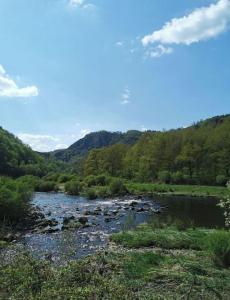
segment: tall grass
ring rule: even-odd
[[[220,230],[209,235],[206,240],[205,247],[207,249],[208,249],[214,261],[220,266],[226,267],[230,267],[230,231]]]

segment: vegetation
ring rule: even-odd
[[[219,198],[219,199],[227,197],[228,193],[227,187],[210,186],[188,185],[179,185],[165,184],[153,183],[155,184],[149,183],[141,183],[131,182],[127,181],[126,184],[127,189],[130,194],[142,194],[153,195],[157,194],[185,196],[204,197],[209,197],[207,196],[215,197]]]
[[[147,244],[143,240],[137,244],[129,244],[130,237],[141,231],[143,236],[149,235],[149,229],[145,225],[132,232],[131,231],[113,236],[113,240],[133,248],[132,251],[118,248],[113,251],[102,252],[79,261],[70,262],[64,266],[54,266],[50,262],[37,260],[26,254],[20,254],[11,262],[0,265],[0,299],[29,299],[33,300],[48,299],[132,299],[140,300],[144,299],[148,300],[155,299],[228,299],[230,291],[230,271],[227,267],[228,265],[217,262],[216,257],[220,258],[221,262],[225,262],[226,253],[219,249],[225,249],[226,241],[222,238],[224,233],[228,241],[230,233],[216,230],[192,229],[178,230],[175,226],[158,228],[154,224],[149,227],[157,233],[151,237],[153,243]]]
[[[111,182],[109,187],[111,195],[125,195],[127,192],[127,190],[122,180],[118,179],[113,179]]]
[[[97,198],[97,194],[95,190],[95,189],[92,188],[88,188],[85,193],[86,197],[90,200],[95,200]]]
[[[146,132],[133,146],[121,144],[117,144],[104,148],[90,151],[83,165],[84,176],[106,174],[109,176],[121,177],[140,182],[155,182],[179,184],[212,185],[225,185],[230,176],[230,163],[229,159],[230,145],[230,115],[212,118],[198,123],[187,128],[162,132]]]
[[[69,149],[55,151],[48,154],[47,153],[48,157],[53,157],[60,160],[67,162],[75,162],[75,161],[79,162],[79,159],[83,158],[87,155],[89,151],[93,149],[97,149],[101,148],[115,144],[119,144],[132,145],[136,143],[143,133],[135,130],[131,130],[125,133],[101,131],[87,134],[86,136],[75,143],[68,148]]]
[[[81,182],[77,181],[72,181],[74,180],[67,182],[65,185],[65,192],[70,195],[79,195],[80,191],[81,193],[82,187]]]
[[[31,190],[30,186],[25,183],[7,178],[0,178],[0,222],[12,222],[17,221],[24,217],[28,212],[30,206],[29,206],[32,194],[32,190]]]

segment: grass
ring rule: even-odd
[[[147,183],[140,183],[128,182],[127,181],[126,186],[128,190],[131,194],[150,194],[179,195],[187,196],[202,197],[209,197],[207,196],[221,198],[228,196],[228,190],[226,187],[212,186],[187,185],[177,185],[165,184],[161,184],[153,183],[155,184]]]
[[[201,250],[204,241],[209,231],[204,229],[193,229],[189,228],[181,231],[174,227],[157,228],[153,229],[151,225],[144,224],[139,226],[134,230],[129,231],[125,231],[111,236],[111,240],[125,247],[130,248],[153,247],[151,246],[167,249],[192,249]]]
[[[19,255],[12,264],[5,265],[0,268],[0,299],[12,299],[16,300],[27,299],[33,300],[50,299],[70,300],[71,299],[94,299],[131,300],[172,299],[229,299],[230,289],[230,270],[218,268],[214,263],[206,251],[192,251],[185,254],[181,253],[175,254],[170,252],[166,253],[161,251],[146,251],[142,253],[135,250],[131,252],[104,252],[84,259],[80,261],[72,262],[65,266],[55,266],[45,261],[34,260],[28,255]]]

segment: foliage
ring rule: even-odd
[[[99,187],[97,194],[99,198],[105,198],[109,196],[110,196],[109,192],[107,188],[108,187],[101,187],[100,189]]]
[[[48,192],[57,191],[57,189],[58,189],[55,181],[50,181],[40,180],[36,186],[35,189],[35,191],[40,192]]]
[[[97,194],[95,189],[91,188],[89,188],[85,191],[86,197],[90,200],[95,200],[97,198]]]
[[[217,205],[220,207],[224,210],[225,224],[225,226],[229,228],[230,226],[230,183],[229,181],[227,185],[228,191],[228,192],[227,196],[220,200],[220,203]]]
[[[110,184],[109,187],[111,195],[125,195],[127,192],[127,190],[122,180],[120,179],[113,179]]]
[[[90,150],[97,149],[117,144],[132,145],[136,143],[142,134],[143,133],[135,130],[131,130],[125,133],[102,131],[90,133],[83,138],[79,140],[72,145],[67,149],[63,150],[59,150],[49,154],[50,156],[63,161],[68,162],[79,162],[79,159],[86,156]]]
[[[32,190],[30,186],[23,182],[17,181],[7,178],[0,178],[0,221],[16,221],[22,218],[26,215],[28,211],[30,206],[29,206],[32,194]]]
[[[230,232],[228,231],[220,230],[218,231],[213,233],[209,236],[208,237],[206,241],[207,247],[209,250],[214,260],[218,265],[226,267],[230,267]]]
[[[122,299],[127,300],[132,299],[136,300],[171,299],[228,299],[230,291],[230,270],[217,268],[206,251],[153,251],[150,249],[142,249],[142,251],[104,252],[74,262],[70,262],[62,266],[53,265],[49,262],[42,260],[37,260],[26,254],[18,254],[11,263],[5,263],[0,266],[0,299],[29,299],[33,300],[52,299],[109,299],[118,300]]]
[[[229,158],[230,146],[230,115],[212,118],[198,123],[186,128],[161,132],[146,132],[141,137],[134,145],[120,145],[118,144],[91,151],[88,155],[83,165],[83,171],[86,176],[93,175],[107,174],[111,176],[121,177],[142,182],[149,182],[156,181],[158,176],[161,181],[165,183],[211,185],[223,185],[230,176],[230,162]]]
[[[70,195],[79,195],[79,194],[82,190],[82,186],[81,182],[74,180],[76,181],[70,181],[65,184],[65,192]]]
[[[159,171],[158,178],[160,181],[160,182],[168,184],[168,182],[169,184],[171,180],[171,176],[170,172],[166,171],[161,171],[160,173]]]
[[[218,175],[216,178],[216,182],[218,185],[225,186],[227,183],[228,179],[226,175]]]

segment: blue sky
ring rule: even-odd
[[[181,127],[211,116],[229,113],[230,103],[229,95],[230,61],[230,0],[213,1],[205,0],[65,0],[0,0],[0,126],[14,133],[36,150],[45,151],[68,146],[88,132],[104,129],[114,131],[138,130],[153,129],[157,130]]]

